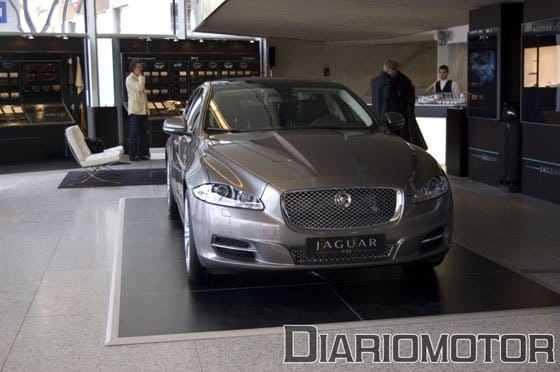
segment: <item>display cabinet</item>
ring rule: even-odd
[[[526,123],[534,123],[560,125],[560,19],[549,20],[526,23],[523,26],[523,75],[522,98],[522,121]]]
[[[67,125],[75,122],[64,101],[61,72],[61,61],[57,60],[29,61],[12,59],[7,61],[5,57],[0,66],[0,127],[7,127],[37,125]]]
[[[130,74],[129,67],[134,60],[143,63],[143,73],[146,79],[146,92],[150,114],[148,118],[148,138],[150,147],[159,147],[164,146],[167,136],[163,133],[162,126],[163,120],[169,117],[181,115],[192,92],[202,83],[212,80],[260,76],[260,62],[257,49],[252,53],[233,52],[227,53],[228,49],[237,47],[235,43],[219,42],[207,43],[211,49],[212,53],[197,49],[191,41],[185,41],[184,47],[189,49],[182,53],[173,53],[160,51],[151,53],[143,53],[133,52],[121,53],[122,65],[122,77],[124,104],[126,110],[127,104],[126,77]]]
[[[46,160],[71,156],[67,148],[64,135],[65,127],[76,123],[81,116],[80,107],[84,107],[84,93],[79,94],[76,84],[76,75],[78,58],[83,64],[83,55],[84,39],[76,37],[65,39],[50,37],[36,37],[32,40],[14,36],[5,36],[0,38],[0,163],[8,163]]]
[[[126,87],[124,83],[129,73],[129,67],[133,60],[143,63],[143,73],[146,79],[146,92],[149,104],[150,114],[155,117],[176,115],[183,109],[188,98],[197,86],[207,81],[225,78],[260,76],[259,63],[256,56],[222,55],[163,54],[162,55],[152,54],[129,53],[122,56],[123,62],[123,91],[126,98]]]

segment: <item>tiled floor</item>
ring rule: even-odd
[[[341,364],[297,366],[282,364],[283,343],[281,334],[109,347],[104,346],[111,271],[119,224],[119,198],[124,197],[164,196],[165,186],[116,187],[61,190],[56,188],[67,171],[59,170],[7,173],[0,170],[0,368],[5,371],[24,370],[184,370],[195,371],[305,369],[336,370]],[[560,292],[560,260],[557,237],[560,224],[560,206],[521,195],[502,194],[499,190],[467,180],[454,181],[456,209],[455,239],[457,243],[542,283]],[[368,329],[347,329],[347,334],[362,331],[379,333],[400,331],[429,333],[454,332],[552,332],[560,339],[560,314],[558,310],[536,309],[523,313],[487,313],[483,318],[466,315],[452,318],[415,318],[409,322],[401,321],[380,324]],[[523,365],[494,366],[481,363],[467,368],[497,370],[556,369],[554,365],[527,366]],[[434,366],[403,365],[379,367],[383,370],[409,370]],[[127,167],[163,166],[161,161],[133,163]],[[351,370],[371,370],[371,364],[344,366]]]
[[[525,277],[455,244],[446,257],[445,261],[434,270],[414,270],[400,266],[394,266],[345,270],[328,270],[285,272],[249,272],[212,276],[204,283],[194,285],[186,281],[183,247],[183,232],[179,223],[168,218],[166,197],[124,199],[123,207],[123,242],[116,271],[115,303],[120,304],[114,307],[112,338],[118,338],[120,344],[153,341],[153,336],[169,340],[192,339],[194,332],[220,331],[239,334],[239,330],[259,328],[280,327],[284,324],[317,324],[364,321],[363,328],[370,320],[544,307],[560,306],[560,295]]]

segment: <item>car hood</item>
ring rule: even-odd
[[[398,137],[368,130],[345,131],[325,129],[289,130],[273,132],[238,133],[214,135],[206,142],[205,152],[216,160],[231,173],[250,173],[265,184],[272,184],[282,189],[313,187],[375,185],[402,187],[414,168],[413,152],[408,144]]]

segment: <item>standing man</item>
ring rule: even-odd
[[[126,79],[126,85],[128,96],[128,111],[130,119],[129,154],[130,161],[149,160],[146,134],[147,116],[149,114],[147,98],[145,91],[145,78],[142,73],[143,69],[142,63],[136,60],[131,63],[130,68],[131,73]]]
[[[459,88],[457,83],[451,80],[448,80],[449,70],[448,65],[441,65],[438,70],[440,80],[436,82],[434,89],[435,93],[439,94],[442,93],[452,93],[456,96],[459,92]]]
[[[385,113],[395,111],[397,105],[393,81],[393,77],[397,75],[398,63],[392,60],[388,60],[384,63],[382,72],[377,76],[371,80],[370,84],[371,88],[372,106],[372,111],[378,119],[383,121],[385,118]]]
[[[415,92],[415,88],[410,78],[400,71],[397,71],[397,73],[393,80],[394,82],[394,87],[397,97],[397,107],[396,111],[402,114],[405,120],[405,125],[399,133],[403,139],[424,149],[427,150],[427,145],[417,122],[415,114],[415,105],[416,99]]]

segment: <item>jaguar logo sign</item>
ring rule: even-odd
[[[346,192],[342,191],[340,192],[339,192],[335,195],[334,200],[335,204],[340,207],[347,208],[352,204],[352,199],[351,195]]]

